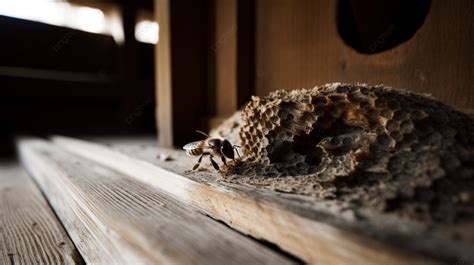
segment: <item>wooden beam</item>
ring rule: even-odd
[[[212,48],[215,58],[215,73],[216,97],[215,101],[217,114],[216,117],[228,117],[237,110],[237,23],[237,0],[215,0],[215,42]]]
[[[73,240],[77,244],[87,263],[94,264],[265,264],[290,264],[292,261],[278,254],[259,243],[234,231],[197,211],[197,209],[170,196],[164,190],[154,189],[145,183],[137,181],[124,174],[95,162],[64,151],[52,143],[40,140],[24,139],[18,144],[22,160],[48,197],[67,229]]]
[[[160,29],[160,39],[156,47],[157,91],[157,111],[158,137],[160,146],[184,145],[187,137],[199,127],[199,120],[206,112],[207,61],[206,55],[209,49],[206,44],[207,24],[207,0],[156,0],[156,13]]]
[[[208,58],[209,71],[208,92],[214,99],[210,101],[213,117],[208,120],[208,127],[212,128],[234,113],[238,109],[244,105],[250,98],[254,91],[254,79],[255,17],[255,5],[253,1],[247,0],[215,0],[210,2],[211,7],[209,12],[210,22],[210,30],[208,35],[210,42],[210,52]]]
[[[29,265],[38,264],[83,264],[83,260],[67,235],[61,224],[54,214],[38,188],[27,174],[16,162],[2,162],[0,165],[0,264],[25,264]]]
[[[173,146],[173,124],[172,99],[173,95],[172,90],[171,69],[171,44],[170,21],[170,13],[169,0],[155,0],[155,16],[159,26],[159,42],[156,46],[155,51],[155,63],[156,103],[156,113],[158,137],[158,142],[160,146],[169,147]]]
[[[195,161],[186,157],[185,152],[168,149],[156,149],[153,143],[106,142],[108,147],[99,144],[63,137],[53,137],[54,141],[69,151],[104,164],[157,188],[164,190],[169,194],[201,209],[213,217],[244,233],[272,242],[284,250],[310,263],[335,264],[434,264],[433,258],[441,261],[468,260],[473,258],[469,251],[472,246],[468,243],[456,242],[438,227],[433,228],[427,233],[423,233],[419,225],[379,214],[366,213],[363,218],[356,218],[350,214],[346,215],[337,202],[316,202],[310,198],[228,183],[223,180],[221,175],[212,171],[184,172],[190,169]],[[160,161],[156,159],[157,152],[166,154],[172,157],[172,161]]]

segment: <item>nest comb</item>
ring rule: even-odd
[[[284,192],[307,195],[320,199],[336,199],[386,211],[403,208],[406,215],[429,219],[453,220],[462,216],[474,218],[474,207],[460,207],[473,204],[474,178],[474,119],[428,96],[381,86],[354,85],[335,83],[308,89],[288,91],[282,90],[276,91],[265,97],[253,97],[246,107],[212,133],[240,143],[245,154],[240,164],[229,169],[228,181],[239,182]]]

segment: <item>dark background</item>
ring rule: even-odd
[[[155,132],[154,111],[155,107],[154,84],[154,45],[136,42],[134,35],[136,9],[145,9],[153,13],[153,0],[142,0],[140,1],[110,1],[123,7],[122,15],[124,19],[125,43],[119,46],[111,36],[102,35],[4,16],[0,17],[0,155],[11,155],[13,150],[12,139],[15,134],[45,134],[56,133],[95,134],[99,133],[118,134],[130,133],[151,134]]]

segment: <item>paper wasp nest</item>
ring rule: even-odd
[[[239,138],[244,156],[241,163],[229,169],[227,180],[269,188],[283,192],[307,195],[322,199],[335,199],[386,211],[396,209],[402,210],[405,215],[446,221],[465,217],[474,218],[474,119],[428,96],[377,86],[339,84],[335,83],[309,89],[289,91],[279,90],[264,98],[253,97],[241,114],[237,114],[214,132],[237,143]]]

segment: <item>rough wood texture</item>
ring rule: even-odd
[[[408,89],[415,92],[431,93],[442,101],[472,114],[474,110],[474,93],[472,93],[474,71],[472,45],[474,38],[474,24],[472,20],[474,2],[470,0],[451,2],[440,0],[432,0],[429,12],[424,23],[411,39],[390,50],[375,54],[362,54],[345,44],[337,30],[337,1],[291,0],[258,0],[256,4],[256,92],[257,96],[264,96],[278,89],[310,88],[314,86],[334,82],[381,84]],[[393,25],[389,25],[381,38],[388,38],[393,30]],[[356,1],[362,4],[369,1]]]
[[[16,162],[2,162],[0,165],[0,264],[49,264],[53,265],[60,264],[83,264],[82,259],[38,188],[32,180]]]
[[[49,198],[84,257],[89,264],[243,264],[289,264],[291,261],[275,253],[271,250],[200,213],[194,208],[131,178],[99,164],[63,151],[52,144],[44,141],[24,140],[19,143],[22,159]]]
[[[212,216],[247,234],[269,241],[308,262],[328,264],[408,264],[433,262],[428,257],[444,261],[472,260],[471,246],[456,243],[436,229],[426,228],[415,222],[401,220],[368,212],[361,212],[362,216],[357,216],[349,210],[342,209],[334,202],[317,202],[306,197],[269,191],[265,189],[226,183],[220,174],[206,170],[184,174],[196,161],[185,156],[184,152],[167,149],[156,149],[153,143],[136,144],[106,142],[110,148],[98,144],[62,137],[55,137],[54,141],[68,150],[102,163],[161,189],[176,197],[200,208]],[[174,160],[165,162],[156,160],[157,152],[170,154]],[[408,251],[400,250],[401,245]],[[425,256],[421,257],[415,252]]]

